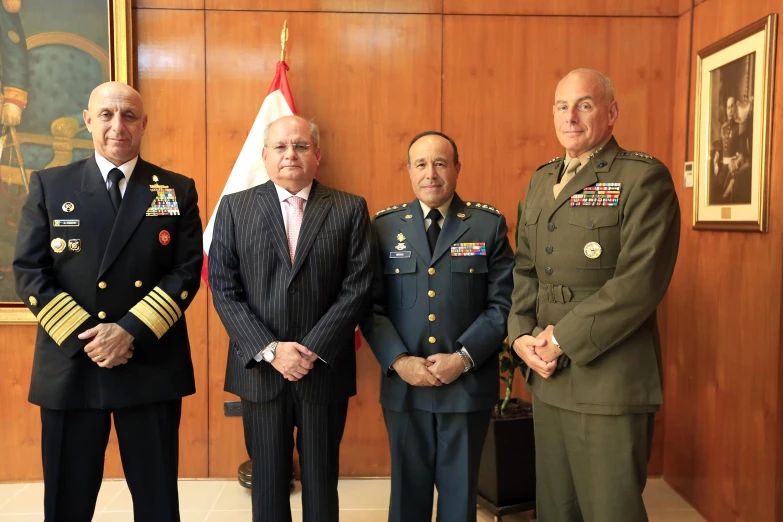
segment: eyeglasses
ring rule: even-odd
[[[311,148],[311,144],[302,142],[298,142],[290,144],[279,143],[269,146],[273,151],[279,154],[284,154],[289,147],[293,147],[294,152],[298,154],[304,154],[308,152]]]

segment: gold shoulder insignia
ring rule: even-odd
[[[409,203],[403,203],[387,207],[376,212],[375,217],[379,217],[383,215],[389,214],[407,209]]]
[[[500,214],[499,210],[492,206],[487,204],[476,202],[466,202],[465,205],[472,209],[479,209],[494,214]]]
[[[552,164],[563,160],[563,156],[558,156],[560,157],[556,157],[544,164],[543,164],[536,169],[536,171],[540,170]]]
[[[618,158],[625,159],[630,159],[650,163],[658,160],[652,156],[643,152],[635,151],[622,151],[618,154]]]

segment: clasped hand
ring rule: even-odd
[[[555,371],[557,364],[557,359],[563,352],[552,340],[554,328],[552,324],[551,324],[536,337],[525,335],[521,336],[515,340],[512,347],[517,354],[528,366],[532,370],[547,380]]]
[[[301,344],[294,342],[279,342],[276,347],[275,352],[275,358],[271,363],[274,368],[283,375],[283,377],[292,382],[300,380],[314,367],[314,363],[317,359],[317,355]]]
[[[450,354],[438,353],[425,358],[407,355],[398,358],[392,365],[393,369],[404,381],[413,386],[439,386],[452,383],[463,373],[464,365],[460,356],[455,353]]]
[[[78,338],[83,340],[92,339],[83,349],[91,360],[103,368],[111,368],[128,362],[133,356],[133,345],[134,337],[116,323],[102,323],[79,334]]]

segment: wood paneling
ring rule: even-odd
[[[664,478],[711,522],[770,521],[783,518],[780,504],[781,468],[781,331],[780,327],[783,238],[780,231],[783,214],[779,206],[771,206],[769,234],[695,231],[691,227],[693,192],[677,183],[683,219],[680,253],[668,301],[668,343],[670,348],[666,363],[666,383],[667,419]],[[673,141],[676,179],[682,179],[682,158],[692,159],[695,91],[695,56],[699,49],[783,7],[782,0],[708,0],[695,7],[692,53],[688,56],[689,15],[680,17]],[[781,97],[781,68],[778,63],[772,127],[783,125],[783,101]],[[772,135],[772,166],[781,159],[780,140]],[[779,201],[783,195],[783,186],[773,180],[770,201]],[[693,75],[690,93],[687,88],[688,67]],[[687,134],[688,151],[684,151]]]
[[[286,18],[291,29],[287,62],[290,67],[288,77],[300,115],[314,120],[321,128],[323,157],[317,177],[326,184],[364,196],[372,212],[389,205],[413,199],[405,166],[407,142],[420,130],[440,127],[441,17],[429,15],[391,16],[368,14],[228,12],[207,11],[208,208],[211,213],[271,82],[279,52],[279,30]],[[388,446],[378,404],[379,368],[366,345],[358,354],[358,396],[351,400],[341,456],[341,474],[348,476],[388,475]],[[210,307],[209,317],[210,447],[210,476],[236,476],[236,468],[245,457],[240,419],[222,417],[222,401],[237,399],[222,391],[228,340],[215,311]],[[397,44],[405,41],[405,52]]]
[[[306,12],[344,12],[367,13],[441,13],[443,0],[206,0],[206,8],[210,10],[241,10]]]
[[[205,5],[205,0],[133,0],[133,8],[146,8],[169,9],[186,9],[203,10]]]
[[[443,0],[443,9],[446,14],[516,15],[548,15],[571,16],[607,16],[612,17],[635,16],[651,17],[660,16],[677,16],[679,7],[678,0],[538,0]]]

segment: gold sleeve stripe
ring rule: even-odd
[[[176,311],[172,309],[168,302],[161,298],[156,292],[151,292],[147,295],[146,299],[150,300],[155,308],[160,309],[164,313],[171,319],[171,324],[177,321],[180,316],[177,315]]]
[[[66,321],[71,318],[72,314],[79,311],[81,309],[72,299],[68,306],[63,308],[49,324],[48,326],[44,327],[50,336],[54,338],[56,333],[64,323]]]
[[[45,330],[48,332],[59,322],[66,313],[74,307],[78,306],[70,296],[61,302],[62,304],[55,309],[53,309],[50,313],[41,323]]]
[[[168,325],[162,321],[159,314],[144,301],[140,301],[129,311],[146,325],[156,336],[159,339],[165,334],[168,329]]]
[[[52,337],[59,346],[81,325],[89,318],[89,314],[85,310],[78,306],[69,316],[60,323],[63,327],[59,334]]]
[[[143,298],[143,301],[155,311],[167,324],[167,329],[171,327],[176,320],[169,308],[164,304],[157,301],[153,294],[149,294]]]
[[[164,291],[159,287],[156,286],[150,293],[157,293],[161,297],[166,300],[173,310],[175,311],[177,318],[182,318],[182,311],[173,299]]]
[[[54,308],[55,308],[60,301],[67,298],[71,298],[69,294],[64,291],[53,298],[39,313],[38,318],[39,322],[43,321],[48,313]]]

